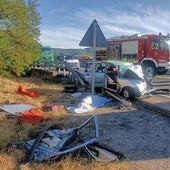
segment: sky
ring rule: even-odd
[[[126,35],[131,35],[141,33],[154,33],[159,34],[159,32],[165,35],[170,33],[170,0],[37,0],[41,4],[37,9],[40,15],[41,19],[40,32],[41,30],[40,43],[43,45],[47,45],[53,48],[73,49],[86,48],[79,46],[79,44],[86,32],[90,26],[94,19],[96,19],[106,39],[117,36]]]

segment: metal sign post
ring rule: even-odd
[[[94,23],[93,32],[93,57],[92,72],[92,87],[91,91],[92,89],[92,94],[94,94],[95,84],[95,68],[96,54],[96,29],[97,23]]]

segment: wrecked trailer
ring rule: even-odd
[[[130,99],[141,96],[142,95],[146,93],[147,87],[147,83],[146,83],[142,69],[140,65],[135,65],[131,63],[127,62],[119,61],[103,61],[101,62],[96,62],[95,65],[95,87],[99,87],[109,91],[112,92],[119,94],[125,98],[126,99]],[[92,83],[92,63],[89,62],[86,67],[85,70],[84,77],[85,79],[89,84],[90,87]]]

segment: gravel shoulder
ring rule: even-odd
[[[119,108],[119,104],[115,99],[111,102],[107,103],[104,107],[98,108],[89,113],[78,114],[72,115],[76,119],[80,119],[80,117],[85,120],[89,115],[96,114],[98,115],[99,127],[100,135],[98,141],[101,144],[106,145],[111,148],[117,151],[121,151],[126,157],[126,161],[130,162],[136,170],[169,170],[170,168],[170,118],[163,116],[155,114],[149,112],[144,109],[140,108],[140,110],[132,107],[130,108],[123,107]]]

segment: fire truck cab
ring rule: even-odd
[[[136,34],[132,36],[124,36],[107,39],[110,46],[109,52],[109,56],[117,60],[124,60],[141,65],[145,74],[145,75],[152,74],[153,76],[156,74],[166,74],[168,70],[169,69],[170,69],[170,35],[164,36],[160,34],[158,35],[155,34],[139,35]]]

